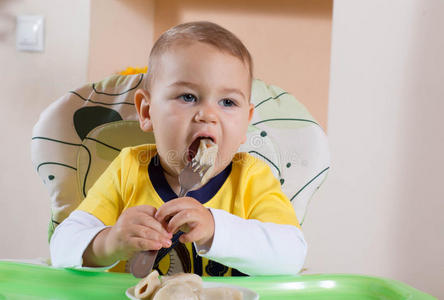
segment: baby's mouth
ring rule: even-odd
[[[189,163],[196,155],[197,154],[200,143],[200,141],[204,139],[209,141],[214,142],[213,138],[202,136],[204,137],[199,137],[194,140],[188,148],[187,159]]]

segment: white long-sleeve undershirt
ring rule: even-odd
[[[223,210],[210,208],[214,218],[215,226],[214,238],[211,246],[208,250],[195,245],[199,255],[233,268],[249,275],[296,275],[301,269],[305,261],[307,246],[302,231],[295,226],[267,223],[252,219],[244,219],[229,213]],[[50,248],[52,264],[56,267],[75,268],[81,268],[83,264],[82,256],[88,245],[99,232],[107,227],[97,217],[82,211],[75,211],[57,227],[51,239]]]

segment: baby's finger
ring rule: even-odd
[[[171,237],[167,237],[163,234],[156,231],[151,228],[142,226],[134,226],[129,234],[133,237],[147,239],[155,241],[161,243],[163,247],[167,248],[171,246]]]
[[[155,219],[162,223],[168,223],[168,219],[172,216],[183,210],[192,208],[196,206],[195,202],[199,203],[194,199],[189,197],[182,197],[184,198],[179,198],[172,200],[169,201],[162,205],[157,211],[155,215]]]
[[[203,234],[202,230],[198,227],[195,228],[189,232],[180,236],[179,241],[182,243],[186,243],[193,242],[197,241],[201,239]]]
[[[130,242],[128,246],[136,251],[155,250],[159,250],[162,248],[162,244],[157,241],[152,241],[154,240],[140,238],[134,237],[135,238],[131,238],[129,242]]]
[[[167,230],[171,233],[174,233],[179,230],[179,228],[183,227],[187,224],[189,228],[190,223],[198,221],[198,215],[197,215],[195,210],[189,209],[185,210],[182,210],[172,217],[168,224]]]
[[[148,205],[140,205],[135,207],[136,208],[138,212],[140,212],[144,214],[146,214],[152,217],[156,214],[157,210],[155,207]]]
[[[175,214],[181,210],[183,206],[183,204],[174,200],[171,200],[161,206],[157,211],[154,217],[157,220],[161,223],[166,224],[167,224],[170,218]]]
[[[166,237],[164,238],[169,238],[173,237],[171,235],[159,221],[150,216],[145,216],[147,217],[142,217],[134,219],[134,225],[138,225],[143,226],[147,228],[150,228],[160,233]]]

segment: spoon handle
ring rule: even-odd
[[[146,251],[142,251],[138,253],[131,259],[130,266],[130,272],[137,278],[143,278],[145,277],[152,271],[158,251],[159,250],[150,250]]]

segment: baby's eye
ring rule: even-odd
[[[196,97],[194,95],[190,94],[184,94],[179,97],[181,98],[186,102],[192,102],[196,101]]]
[[[236,105],[235,102],[230,99],[224,99],[219,102],[224,106],[227,107],[235,106]]]

